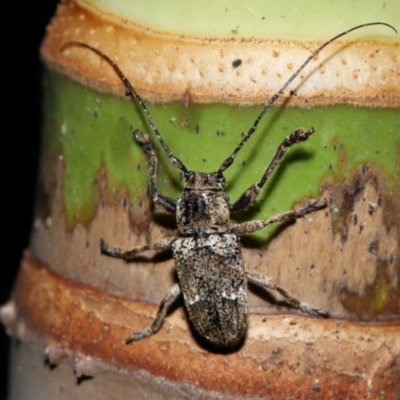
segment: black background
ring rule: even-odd
[[[23,250],[28,246],[33,216],[34,198],[40,143],[40,128],[42,119],[41,108],[41,76],[42,66],[39,56],[39,46],[45,34],[46,26],[55,12],[58,1],[54,0],[37,0],[39,1],[9,2],[3,7],[2,40],[2,95],[3,99],[1,136],[3,172],[2,209],[4,223],[2,227],[6,240],[2,239],[2,255],[4,256],[0,272],[0,304],[4,304],[8,299],[12,289]],[[7,391],[7,370],[10,341],[0,323],[0,399],[6,399]]]

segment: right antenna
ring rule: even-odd
[[[348,34],[349,33],[356,30],[367,26],[378,25],[383,25],[388,27],[392,29],[397,35],[397,30],[389,24],[382,22],[372,22],[356,26],[341,33],[327,41],[314,51],[311,54],[303,63],[293,74],[281,88],[266,104],[254,122],[252,126],[246,135],[239,144],[230,156],[223,162],[218,171],[220,174],[228,168],[232,164],[238,153],[243,146],[253,134],[255,132],[260,121],[266,112],[278,98],[282,95],[284,91],[289,85],[297,76],[312,59],[323,49],[331,43],[337,39]]]

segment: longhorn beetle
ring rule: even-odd
[[[168,249],[172,250],[179,282],[172,287],[162,300],[155,318],[150,327],[133,333],[125,342],[129,343],[149,336],[158,331],[165,318],[168,307],[182,293],[189,317],[196,331],[213,345],[220,347],[230,347],[238,345],[244,337],[247,329],[247,281],[265,288],[277,290],[292,307],[314,316],[329,316],[326,312],[317,307],[301,302],[269,278],[245,271],[241,251],[240,236],[260,230],[273,223],[289,223],[307,214],[324,208],[327,204],[325,200],[310,200],[298,209],[277,215],[265,221],[252,221],[230,226],[230,213],[247,208],[254,202],[262,188],[290,146],[308,139],[314,132],[313,128],[306,130],[302,128],[297,129],[282,141],[270,163],[263,174],[260,181],[252,185],[231,205],[224,190],[225,180],[223,173],[234,161],[239,151],[253,134],[265,113],[306,65],[324,48],[335,40],[357,29],[372,25],[385,25],[397,32],[394,27],[382,22],[375,22],[356,26],[330,39],[313,52],[272,98],[266,104],[247,133],[230,156],[224,161],[216,172],[208,173],[191,172],[171,151],[161,136],[144,102],[115,62],[99,50],[85,43],[72,41],[65,44],[62,49],[72,46],[79,46],[88,49],[97,54],[111,66],[122,81],[126,89],[126,94],[131,96],[141,107],[153,132],[166,152],[172,164],[182,172],[186,181],[183,193],[176,201],[159,194],[156,187],[157,157],[149,137],[136,130],[134,136],[149,158],[149,194],[155,204],[167,212],[176,214],[176,221],[181,237],[166,238],[158,243],[152,244],[126,251],[107,245],[102,239],[100,243],[101,253],[116,258],[120,258],[127,262],[133,261],[138,253],[149,250],[157,250]]]

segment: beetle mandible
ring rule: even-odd
[[[202,173],[191,171],[173,154],[161,136],[144,102],[115,62],[99,50],[85,43],[73,41],[65,44],[62,48],[77,46],[85,48],[97,54],[109,64],[119,76],[126,88],[126,94],[131,96],[141,107],[153,132],[166,152],[172,164],[182,172],[186,181],[183,193],[176,201],[159,194],[156,187],[157,157],[149,137],[136,130],[134,136],[149,157],[149,194],[155,204],[167,212],[176,214],[176,221],[181,237],[164,238],[161,242],[126,251],[107,245],[102,239],[100,245],[101,253],[113,257],[122,259],[128,262],[133,261],[137,254],[144,251],[168,249],[172,250],[179,282],[170,289],[161,302],[156,316],[151,326],[145,329],[135,332],[124,341],[127,343],[147,337],[158,331],[166,315],[168,307],[182,294],[189,317],[196,331],[213,345],[220,347],[232,347],[238,345],[245,336],[248,316],[247,299],[247,282],[278,291],[293,308],[315,316],[329,316],[326,312],[317,307],[301,302],[269,278],[245,271],[241,251],[240,236],[258,231],[273,223],[287,223],[326,206],[326,200],[310,200],[298,209],[277,215],[265,221],[252,221],[230,226],[230,213],[247,208],[254,202],[262,188],[275,169],[289,147],[306,140],[314,133],[314,129],[298,128],[282,141],[270,163],[263,174],[260,181],[252,185],[231,205],[224,190],[225,180],[223,173],[234,161],[241,148],[253,134],[265,113],[306,65],[324,48],[335,40],[357,29],[372,25],[385,25],[397,32],[391,25],[381,22],[373,22],[354,27],[330,39],[312,53],[282,87],[266,104],[247,133],[230,156],[224,161],[216,172]]]

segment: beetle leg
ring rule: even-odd
[[[261,180],[253,185],[244,192],[234,204],[230,205],[230,211],[237,211],[245,208],[250,206],[254,202],[263,186],[276,168],[283,157],[288,148],[297,143],[307,140],[309,136],[314,133],[314,128],[307,130],[300,128],[294,131],[287,137],[283,141],[278,148],[272,160],[262,176]]]
[[[294,297],[288,292],[284,289],[278,285],[271,279],[257,274],[247,273],[246,275],[249,282],[255,284],[264,288],[270,289],[278,291],[293,308],[301,310],[302,312],[316,316],[328,317],[329,315],[327,312],[317,307],[302,302],[298,299]]]
[[[181,288],[180,290],[179,284],[174,284],[165,296],[161,302],[156,316],[151,326],[145,329],[135,332],[129,337],[125,341],[125,343],[128,344],[133,341],[139,340],[147,337],[158,331],[165,318],[168,307],[174,302],[181,293]]]
[[[327,203],[325,200],[318,201],[316,200],[310,200],[299,209],[279,214],[265,221],[250,221],[239,224],[231,227],[229,231],[232,233],[239,235],[242,235],[255,232],[262,229],[271,224],[276,223],[288,223],[293,222],[297,219],[307,214],[320,209],[326,207]]]
[[[123,259],[124,261],[129,262],[133,260],[138,253],[149,250],[155,250],[170,249],[172,242],[177,238],[165,238],[160,242],[136,248],[126,251],[115,247],[111,247],[107,245],[103,239],[100,240],[100,247],[101,253],[110,256],[110,257]]]
[[[139,130],[135,130],[134,134],[135,138],[139,143],[143,149],[146,153],[149,159],[149,194],[155,204],[163,209],[167,212],[172,213],[176,213],[176,201],[170,198],[160,195],[157,191],[156,183],[157,179],[157,165],[158,163],[157,156],[148,135],[142,134]]]

